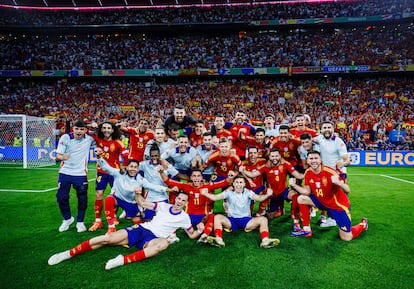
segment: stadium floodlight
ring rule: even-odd
[[[54,154],[56,149],[56,120],[53,118],[45,118],[22,115],[15,115],[10,114],[6,115],[0,115],[0,165],[16,167],[31,168],[54,165],[56,163]]]

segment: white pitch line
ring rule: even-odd
[[[0,192],[16,192],[33,193],[42,193],[52,191],[54,191],[58,189],[58,187],[53,187],[55,188],[51,188],[43,190],[24,190],[6,189],[0,189]],[[88,179],[88,183],[96,179],[95,178],[91,179]]]
[[[414,182],[398,178],[393,177],[388,175],[380,175],[383,177],[388,178],[399,181],[407,183],[412,184],[414,185]]]
[[[358,173],[353,173],[351,174],[346,174],[349,176],[383,176],[383,174],[368,174],[364,173],[356,174]],[[414,174],[388,174],[388,176],[402,176],[413,177],[414,175]]]

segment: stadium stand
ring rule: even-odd
[[[316,4],[227,6],[169,8],[165,9],[115,9],[99,11],[40,11],[0,8],[4,16],[0,20],[0,113],[25,113],[36,116],[56,116],[59,120],[59,128],[63,128],[66,119],[84,118],[90,120],[126,120],[133,124],[142,115],[147,116],[153,125],[170,115],[175,103],[184,103],[190,115],[206,119],[207,125],[216,114],[223,113],[229,120],[237,109],[244,109],[252,122],[259,126],[266,112],[275,114],[278,123],[290,123],[297,112],[311,115],[314,129],[323,120],[330,119],[338,124],[337,131],[347,142],[349,149],[412,149],[412,142],[414,118],[413,114],[414,28],[412,21],[413,1],[392,0],[386,3],[378,1],[347,1]],[[173,70],[174,78],[154,73],[140,77],[126,77],[125,70],[143,69],[147,71]],[[275,25],[248,25],[261,20],[274,21],[280,19],[312,19],[312,24],[279,22]],[[405,134],[403,141],[396,143],[388,139],[391,129],[403,130]],[[348,16],[346,23],[326,23],[325,19],[333,19]],[[20,5],[44,5],[45,1],[20,1]],[[146,27],[157,27],[159,23],[167,26],[150,33]],[[64,1],[46,1],[52,5],[66,5]],[[348,19],[362,17],[364,21],[354,23]],[[230,74],[238,67],[243,72],[238,75]],[[96,69],[104,77],[91,77]],[[107,5],[116,5],[116,1],[100,1]],[[274,68],[278,73],[269,73],[267,68]],[[328,74],[329,68],[336,69],[336,73]],[[56,75],[57,70],[65,71],[61,76]],[[371,20],[365,16],[382,16]],[[324,24],[317,23],[314,19],[322,19]],[[364,74],[356,69],[367,69]]]

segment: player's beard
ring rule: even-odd
[[[325,139],[329,139],[332,138],[332,134],[331,131],[325,131],[323,134],[323,135]]]

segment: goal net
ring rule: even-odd
[[[55,119],[44,118],[22,115],[0,115],[0,165],[5,166],[31,168],[53,165],[56,163],[54,154],[56,147],[56,138],[55,134],[56,123]]]

